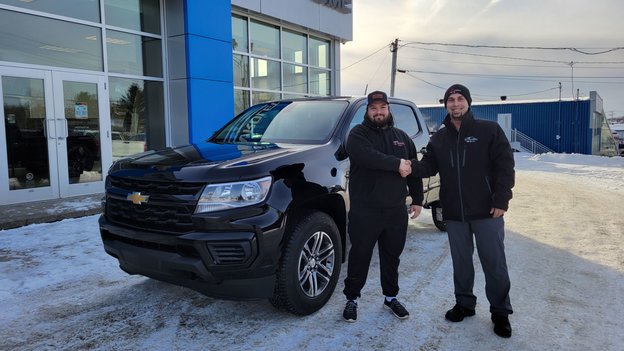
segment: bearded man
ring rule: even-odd
[[[366,281],[374,246],[378,244],[382,293],[385,297],[382,306],[388,309],[399,319],[409,318],[409,313],[396,297],[399,291],[398,276],[399,259],[405,245],[408,213],[406,206],[407,187],[412,200],[409,210],[414,218],[421,212],[423,197],[422,178],[410,177],[411,169],[411,159],[416,157],[416,148],[410,137],[403,131],[395,127],[386,92],[374,91],[368,95],[366,114],[362,123],[356,126],[351,130],[346,143],[346,151],[350,159],[349,186],[350,205],[348,230],[351,246],[348,257],[347,277],[344,282],[344,291],[347,301],[342,317],[349,322],[355,322],[357,318],[357,300]]]

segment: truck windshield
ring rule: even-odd
[[[241,114],[213,136],[209,141],[221,143],[274,143],[278,142],[289,143],[319,144],[327,141],[348,104],[346,101],[335,101],[307,100],[309,101],[283,101],[254,106]]]

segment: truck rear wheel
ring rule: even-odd
[[[297,315],[307,315],[315,312],[324,306],[331,296],[336,286],[340,273],[342,258],[342,250],[340,237],[338,229],[332,218],[327,214],[316,211],[302,213],[290,228],[278,269],[274,295],[269,301],[276,307]]]

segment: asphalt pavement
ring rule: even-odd
[[[101,213],[101,204],[104,193],[79,196],[65,198],[23,203],[0,206],[0,230],[15,228],[31,224],[40,223],[46,223],[58,221],[68,218],[76,218]]]

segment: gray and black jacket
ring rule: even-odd
[[[459,132],[453,125],[448,114],[443,122],[446,126],[433,135],[427,147],[427,151],[420,162],[412,160],[413,176],[427,177],[439,173],[441,182],[440,199],[444,220],[466,221],[491,217],[490,210],[496,208],[507,210],[515,181],[514,162],[512,149],[501,127],[495,122],[475,119],[470,109],[463,118]]]

